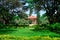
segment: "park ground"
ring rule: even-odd
[[[0,36],[0,39],[4,40],[7,39],[10,40],[11,39],[11,40],[45,40],[43,38],[45,38],[46,40],[50,40],[51,39],[52,40],[53,39],[53,40],[60,40],[60,34],[55,33],[48,30],[39,30],[39,31],[34,31],[33,28],[30,28],[30,27],[25,27],[25,28],[24,27],[18,27],[18,28],[8,28],[8,29],[0,29],[1,32],[0,33],[1,36]],[[4,38],[6,38],[4,39]],[[33,38],[31,39],[31,38]],[[19,38],[19,39],[18,38]],[[47,39],[48,38],[48,39]],[[56,39],[55,39],[56,38]]]

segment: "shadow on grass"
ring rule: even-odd
[[[7,29],[5,28],[1,29],[0,30],[0,34],[9,34],[15,31],[18,31],[16,29],[12,29],[8,28]]]
[[[41,30],[37,29],[39,30],[31,30],[35,32],[40,32],[42,36],[46,36],[49,35],[47,36],[54,37],[60,37],[60,34],[53,31],[47,30]],[[44,35],[42,35],[42,34],[43,34]]]

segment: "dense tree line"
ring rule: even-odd
[[[34,8],[36,11],[35,13],[37,13],[37,23],[38,25],[40,21],[39,17],[40,19],[39,11],[42,9],[46,10],[46,15],[48,18],[50,24],[58,22],[60,22],[60,11],[59,13],[60,9],[60,0],[33,0],[32,2],[31,0],[29,5],[30,11],[30,16]],[[14,15],[14,13],[18,13],[18,16],[21,18],[26,18],[27,17],[25,13],[24,15],[24,11],[18,11],[20,10],[16,11],[13,9],[18,8],[22,6],[22,4],[17,1],[19,0],[0,0],[0,20],[4,22],[6,24],[8,24]],[[10,14],[9,12],[10,10]],[[32,4],[32,5],[31,6],[31,4]],[[23,9],[24,9],[24,8],[23,7]],[[12,14],[11,15],[11,13],[12,13]]]
[[[46,15],[48,18],[50,24],[58,22],[60,22],[59,19],[60,21],[60,15],[59,17],[60,13],[59,10],[60,12],[60,0],[33,0],[33,2],[34,2],[36,6],[35,6],[37,10],[40,10],[42,5],[43,7],[43,9],[46,10]]]
[[[23,10],[19,10],[19,9],[22,5],[22,3],[17,0],[0,0],[0,23],[5,24],[10,24],[14,16],[18,15],[20,18],[26,18],[27,16],[24,12]]]

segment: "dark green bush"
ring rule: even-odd
[[[60,34],[60,23],[55,23],[50,25],[50,30],[55,32],[59,32]]]
[[[32,26],[36,29],[33,30],[45,30],[49,28],[49,25],[47,24],[39,24],[41,25],[36,25]]]
[[[0,29],[7,27],[5,25],[5,24],[0,24]]]
[[[36,29],[33,30],[48,30],[58,32],[60,33],[60,23],[56,23],[52,24],[44,24],[36,25],[32,26]]]
[[[60,29],[60,23],[56,23],[51,25],[53,29]]]

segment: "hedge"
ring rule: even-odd
[[[29,27],[28,23],[27,25],[16,25],[10,24],[12,25],[0,25],[0,28],[10,28],[15,27],[13,28],[22,27]]]
[[[53,38],[52,38],[48,36],[43,36],[45,37],[41,36],[37,36],[31,37],[27,37],[21,36],[23,37],[20,36],[16,37],[16,36],[4,35],[0,35],[0,40],[60,40],[60,38],[55,37]]]

